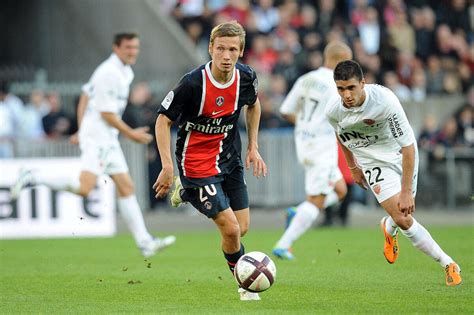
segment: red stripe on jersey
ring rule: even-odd
[[[211,135],[195,131],[191,131],[188,139],[185,153],[185,157],[183,160],[184,167],[183,168],[185,177],[194,178],[202,178],[216,175],[221,172],[218,168],[218,158],[219,156],[221,143],[224,138],[224,134]]]
[[[184,172],[184,176],[192,178],[203,178],[217,175],[221,172],[219,165],[219,155],[222,150],[223,141],[227,134],[208,134],[193,130],[188,133],[183,150],[182,167]],[[214,126],[219,126],[221,122],[219,119],[213,120],[211,119],[232,115],[236,110],[238,105],[240,81],[240,72],[235,68],[232,80],[225,84],[220,84],[213,79],[210,70],[209,63],[206,68],[203,72],[203,92],[200,107],[199,116],[203,116],[211,118],[210,123]]]
[[[210,69],[209,63],[203,73],[205,77],[205,81],[203,85],[205,84],[205,94],[203,94],[204,103],[203,103],[199,114],[208,117],[216,118],[232,114],[237,108],[237,104],[239,93],[240,74],[238,70],[234,68],[234,73],[232,78],[227,84],[220,84],[213,79]]]

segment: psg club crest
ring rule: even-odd
[[[375,120],[371,119],[364,119],[363,122],[368,125],[370,126],[374,124],[375,124]]]
[[[224,103],[224,97],[222,96],[218,96],[216,99],[216,105],[218,106],[222,106]]]

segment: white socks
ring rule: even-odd
[[[291,247],[292,243],[296,240],[305,232],[309,229],[318,216],[320,212],[318,208],[315,205],[308,201],[305,201],[297,207],[295,216],[287,229],[276,245],[277,248],[282,248],[287,249]]]
[[[330,193],[325,196],[324,207],[325,208],[329,207],[335,204],[339,201],[339,199],[335,191],[333,189]]]
[[[388,233],[393,236],[395,236],[398,227],[396,224],[393,220],[391,216],[388,216],[387,220],[385,222],[385,226],[387,233]]]
[[[447,255],[434,240],[428,231],[413,218],[413,224],[409,229],[405,230],[400,229],[403,234],[411,241],[414,246],[435,260],[440,263],[443,268],[447,265],[453,262],[452,258]]]
[[[77,194],[79,191],[80,187],[79,174],[71,176],[64,175],[62,176],[52,176],[49,174],[45,174],[40,171],[37,172],[33,171],[32,174],[33,183],[37,185],[41,184],[45,185],[55,190],[64,191],[68,191]]]
[[[148,232],[145,226],[143,216],[137,200],[135,194],[125,197],[118,197],[118,208],[120,213],[125,221],[135,240],[138,247],[143,247],[154,238],[148,233]]]

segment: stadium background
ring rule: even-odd
[[[330,39],[341,39],[349,43],[355,52],[355,59],[363,65],[368,83],[382,83],[398,94],[419,139],[421,161],[418,188],[417,205],[420,212],[443,212],[459,216],[460,222],[473,224],[472,212],[474,139],[473,124],[474,93],[472,73],[474,69],[473,5],[469,1],[337,0],[304,1],[284,0],[210,0],[167,1],[77,0],[6,0],[1,3],[0,20],[2,47],[0,51],[0,76],[3,91],[7,87],[24,102],[24,119],[16,128],[14,124],[4,124],[0,129],[1,158],[50,157],[78,156],[78,148],[68,143],[68,136],[74,132],[75,108],[82,83],[87,81],[94,68],[109,55],[113,34],[120,31],[137,31],[141,38],[141,53],[134,69],[136,75],[124,119],[132,126],[148,125],[153,128],[156,107],[167,92],[182,74],[208,59],[206,47],[210,29],[219,21],[235,19],[244,25],[248,33],[244,61],[256,69],[260,80],[260,97],[263,109],[260,137],[260,149],[270,168],[270,176],[261,182],[247,176],[252,207],[265,210],[259,214],[279,215],[285,207],[298,203],[304,196],[302,171],[295,159],[292,129],[279,117],[278,108],[297,76],[321,66],[323,45]],[[167,203],[150,197],[150,187],[160,169],[154,144],[146,148],[124,140],[123,143],[142,207],[147,213],[147,220],[160,222],[160,215],[169,215]],[[352,207],[356,217],[360,210],[364,215],[377,207],[373,197],[360,192]],[[169,216],[169,222],[181,222]],[[187,210],[177,214],[187,217]]]

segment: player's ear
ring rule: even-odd
[[[242,48],[240,53],[239,56],[241,59],[243,56],[244,52],[244,48]]]
[[[212,57],[212,43],[209,43],[208,48],[208,52],[211,57]]]

